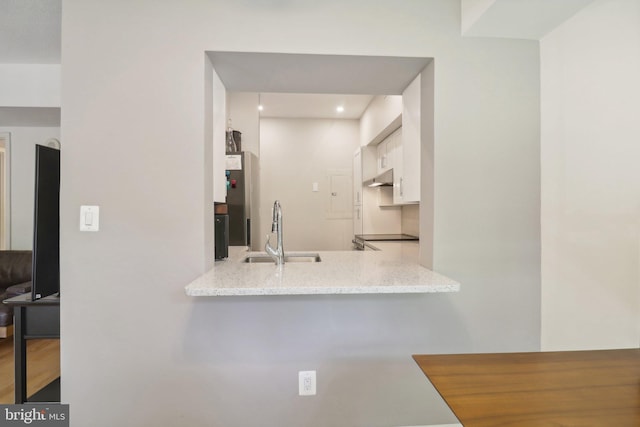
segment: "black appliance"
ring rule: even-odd
[[[228,258],[229,236],[229,216],[226,214],[215,214],[215,259],[218,260]]]
[[[60,260],[59,242],[60,234],[60,201],[59,197],[60,191],[60,150],[51,147],[36,145],[35,158],[35,190],[34,213],[33,248],[32,273],[32,301],[60,292],[60,272],[59,268]]]

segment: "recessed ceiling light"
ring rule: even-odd
[[[263,111],[264,108],[263,105],[259,104],[257,108],[258,108],[258,111]]]
[[[336,110],[339,114],[340,113],[344,112],[344,107],[342,106],[338,106],[337,108],[336,106]]]

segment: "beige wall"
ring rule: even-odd
[[[461,39],[459,0],[243,2],[212,0],[204,2],[64,0],[62,22],[62,124],[63,158],[61,199],[62,399],[73,407],[73,424],[97,426],[133,425],[244,427],[251,426],[306,427],[357,426],[379,427],[451,423],[454,418],[410,358],[414,353],[537,350],[540,336],[539,231],[539,82],[538,43],[519,40]],[[210,298],[186,297],[183,287],[202,272],[213,254],[208,240],[211,162],[205,159],[205,55],[207,50],[433,57],[435,66],[434,269],[462,282],[463,290],[456,295],[401,295]],[[100,233],[82,233],[77,230],[80,204],[101,206]],[[297,397],[297,371],[312,369],[318,371],[318,396]]]
[[[541,40],[542,99],[542,211],[542,348],[548,350],[637,347],[640,339],[640,170],[637,163],[640,158],[640,123],[637,119],[640,108],[640,24],[640,3],[633,0],[597,1]]]
[[[352,184],[347,188],[348,194],[339,194],[348,200],[348,215],[331,215],[329,176],[337,172],[346,173],[351,184],[353,153],[359,145],[359,124],[358,120],[304,119],[288,119],[262,118],[260,122],[260,150],[261,202],[260,213],[262,234],[260,248],[266,243],[265,235],[271,228],[271,211],[274,200],[279,200],[283,206],[285,250],[351,250],[353,237],[352,200]],[[318,192],[312,191],[314,182],[318,184]]]
[[[9,132],[11,140],[11,249],[21,250],[33,248],[33,220],[35,165],[35,144],[45,144],[49,138],[60,138],[60,127],[0,127],[0,133]]]
[[[231,126],[242,133],[241,140],[241,147],[243,151],[251,152],[257,156],[260,156],[260,120],[257,108],[259,96],[257,93],[239,92],[228,92],[229,104],[229,108],[228,117],[231,122]]]

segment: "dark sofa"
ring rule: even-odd
[[[0,251],[0,339],[11,335],[13,320],[13,309],[5,304],[2,304],[1,301],[31,291],[32,259],[32,251],[28,251],[6,250],[8,251]]]

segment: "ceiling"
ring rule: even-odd
[[[373,98],[372,95],[315,94],[287,93],[260,93],[260,103],[264,108],[259,115],[264,118],[299,118],[346,119],[359,119]],[[336,109],[338,106],[342,106],[345,110],[339,113]]]
[[[595,0],[460,0],[462,8],[463,34],[467,36],[492,37],[506,37],[539,39],[583,8]],[[0,63],[43,64],[60,63],[61,53],[61,32],[62,0],[0,0]],[[260,76],[256,84],[263,86],[266,81],[286,83],[285,75],[272,76]],[[247,58],[245,54],[239,54],[233,61],[250,66],[255,57]],[[367,69],[359,76],[367,79],[369,73],[380,75],[393,70]],[[237,90],[233,81],[229,80],[230,90]],[[324,90],[315,90],[306,92],[331,93]],[[352,93],[374,93],[364,88],[364,92],[357,91]],[[296,58],[283,54],[283,60]],[[290,73],[294,71],[297,63],[287,63],[294,66]],[[295,88],[294,92],[304,92]],[[281,90],[270,90],[275,93]],[[366,60],[366,56],[359,59]],[[333,72],[329,69],[324,71]],[[244,71],[249,72],[250,68]]]
[[[462,28],[464,36],[513,38],[520,39],[540,40],[550,32],[589,4],[595,0],[462,0]]]
[[[325,55],[239,52],[207,52],[217,74],[227,90],[233,92],[248,92],[259,93],[264,108],[260,117],[329,118],[359,119],[370,102],[374,95],[400,95],[410,82],[431,62],[432,58],[346,55]],[[343,113],[336,112],[337,105],[345,108]]]
[[[359,118],[374,95],[399,94],[431,60],[430,58],[402,57],[382,57],[347,55],[313,55],[273,53],[227,52],[207,52],[227,90],[260,93],[265,110],[260,114],[264,117],[286,117]],[[61,59],[61,20],[62,0],[0,0],[0,63],[38,64],[59,64]],[[464,35],[498,37],[539,38],[593,0],[461,0],[462,6],[481,11],[474,16]],[[345,113],[337,114],[335,110],[337,105],[344,105]],[[16,112],[3,109],[2,115]]]
[[[344,94],[400,94],[425,66],[431,62],[431,58],[345,55],[324,55],[273,53],[232,52],[208,52],[209,57],[220,78],[228,91]]]

